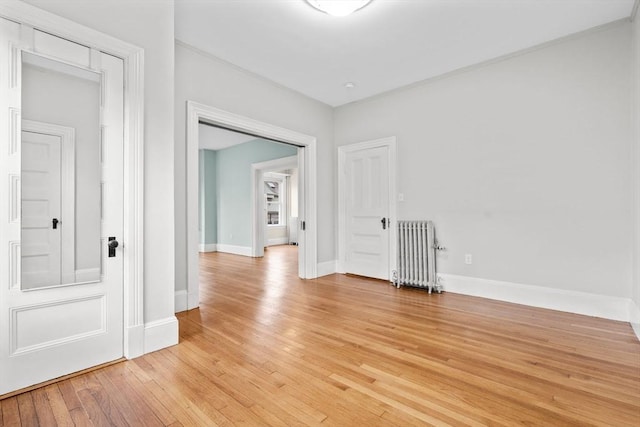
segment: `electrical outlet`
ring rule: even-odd
[[[465,254],[465,261],[464,259],[465,264],[470,265],[473,263],[472,254]]]

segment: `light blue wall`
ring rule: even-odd
[[[296,155],[298,148],[288,145],[275,143],[267,140],[259,139],[218,151],[216,163],[217,167],[218,193],[218,243],[246,247],[251,247],[251,164]]]
[[[216,166],[217,152],[212,150],[199,150],[200,172],[199,170],[200,180],[200,244],[213,244],[217,243],[217,181]]]
[[[200,207],[201,217],[201,243],[210,244],[214,243],[245,247],[251,247],[251,164],[297,155],[297,147],[277,143],[261,139],[257,139],[248,142],[218,151],[200,150],[201,180],[201,203]]]

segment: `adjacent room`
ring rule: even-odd
[[[0,9],[0,130],[5,147],[0,152],[0,413],[0,426],[109,425],[211,426],[216,425],[452,426],[519,425],[640,426],[640,0],[55,0],[1,0]]]

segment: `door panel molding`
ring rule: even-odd
[[[67,299],[59,301],[17,307],[10,309],[11,352],[12,356],[36,351],[107,332],[107,319],[106,296],[102,294],[73,299]],[[31,336],[34,330],[41,331],[28,324],[30,316],[45,317],[55,326],[48,330],[49,335]],[[93,319],[86,319],[83,315],[82,319],[68,317],[68,313],[73,312],[68,306],[81,304],[87,305],[83,312],[92,314]]]
[[[124,231],[122,240],[127,249],[121,252],[124,264],[124,354],[128,359],[144,354],[144,278],[143,271],[144,243],[143,239],[144,211],[144,50],[141,48],[67,19],[45,11],[21,1],[13,0],[0,1],[0,17],[29,26],[36,30],[62,38],[100,51],[124,60]],[[7,132],[16,149],[20,129],[19,110],[12,113],[0,113],[0,132]],[[20,76],[17,69],[10,68],[11,74],[7,82],[9,87],[0,89],[1,95],[16,96],[12,91],[19,83]],[[0,251],[0,270],[8,271],[9,254],[7,252],[8,247],[3,242]],[[7,62],[13,57],[17,66],[21,46],[10,46]],[[4,209],[0,214],[0,228],[4,235],[4,226],[7,222],[8,209]],[[4,274],[0,278],[0,286],[4,287],[8,285],[6,281],[18,280],[14,275]],[[9,150],[0,150],[0,166],[7,166]],[[4,191],[0,190],[0,198]]]
[[[347,192],[345,179],[346,169],[346,158],[349,153],[383,147],[387,147],[389,151],[389,161],[388,165],[389,181],[389,211],[390,217],[389,228],[390,232],[389,253],[389,280],[392,276],[391,273],[396,267],[397,235],[397,229],[395,225],[398,218],[397,211],[397,138],[394,136],[351,144],[338,147],[338,207],[339,211],[338,226],[338,266],[337,271],[340,273],[346,273],[347,233]]]

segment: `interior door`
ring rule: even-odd
[[[21,197],[22,227],[21,256],[22,268],[21,283],[24,288],[51,286],[61,283],[61,235],[59,223],[61,216],[61,138],[58,136],[22,131],[22,155]]]
[[[0,181],[10,185],[0,185],[0,204],[10,208],[0,210],[0,271],[9,272],[0,287],[0,395],[12,391],[117,359],[123,356],[123,242],[117,243],[123,232],[123,195],[124,69],[122,60],[20,24],[0,18],[0,62],[9,72],[0,74],[0,128],[9,147],[0,151]],[[44,241],[59,248],[59,261],[50,256],[48,263],[57,262],[59,270],[45,281],[31,280],[36,269],[28,259],[34,247]],[[73,128],[75,139],[71,161],[46,124],[51,128]],[[31,122],[43,123],[40,129],[21,132],[21,128]],[[55,238],[32,236],[45,233]],[[59,210],[51,209],[56,203],[60,204]],[[57,185],[48,185],[46,181],[56,181]]]
[[[383,146],[347,152],[345,156],[344,170],[345,190],[345,228],[346,236],[345,271],[350,273],[389,281],[390,222],[389,147]]]

